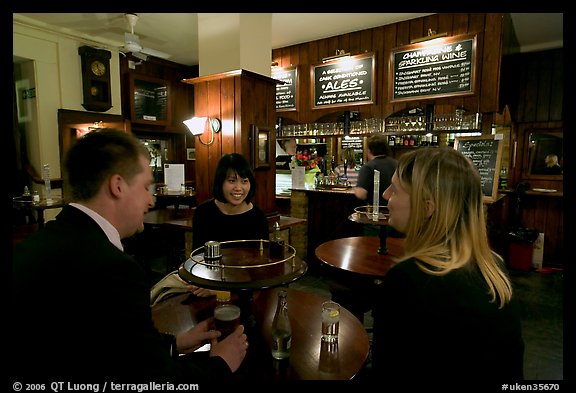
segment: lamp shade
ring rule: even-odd
[[[193,117],[189,119],[182,122],[187,126],[187,127],[191,133],[191,134],[195,136],[204,134],[206,123],[208,119],[207,117]]]

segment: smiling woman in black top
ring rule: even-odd
[[[201,203],[195,210],[193,218],[193,249],[203,246],[207,241],[213,240],[217,241],[269,239],[269,231],[266,217],[262,210],[251,202],[256,190],[255,178],[249,163],[245,157],[237,153],[223,155],[216,169],[213,188],[213,198]]]

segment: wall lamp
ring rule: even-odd
[[[340,49],[336,49],[335,54],[334,56],[331,56],[323,58],[322,61],[324,63],[329,62],[336,59],[345,58],[349,58],[350,56],[350,52],[346,53],[345,50]]]
[[[215,138],[215,134],[219,132],[221,128],[221,123],[218,118],[200,117],[193,117],[183,122],[193,136],[198,136],[198,140],[204,145],[208,146],[212,144]],[[204,133],[206,128],[206,124],[209,124],[210,127],[211,137],[209,142],[202,141],[201,137]]]
[[[413,39],[409,42],[412,44],[420,43],[425,41],[432,40],[438,38],[446,37],[448,35],[447,32],[439,33],[437,33],[430,28],[429,27],[427,34],[427,36],[419,38]]]

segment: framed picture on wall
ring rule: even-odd
[[[270,132],[270,128],[259,127],[253,124],[251,127],[252,151],[252,163],[254,169],[265,168],[270,167],[270,160],[272,155],[271,153]]]
[[[141,75],[129,74],[130,81],[129,85],[131,94],[130,100],[131,118],[133,123],[164,125],[170,124],[171,118],[169,85],[167,81],[157,78]]]
[[[187,160],[195,160],[196,158],[195,152],[195,148],[187,148]]]

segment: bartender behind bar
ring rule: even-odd
[[[297,143],[295,138],[286,139],[276,140],[276,169],[290,169],[289,165],[292,159],[292,156],[296,153]]]

